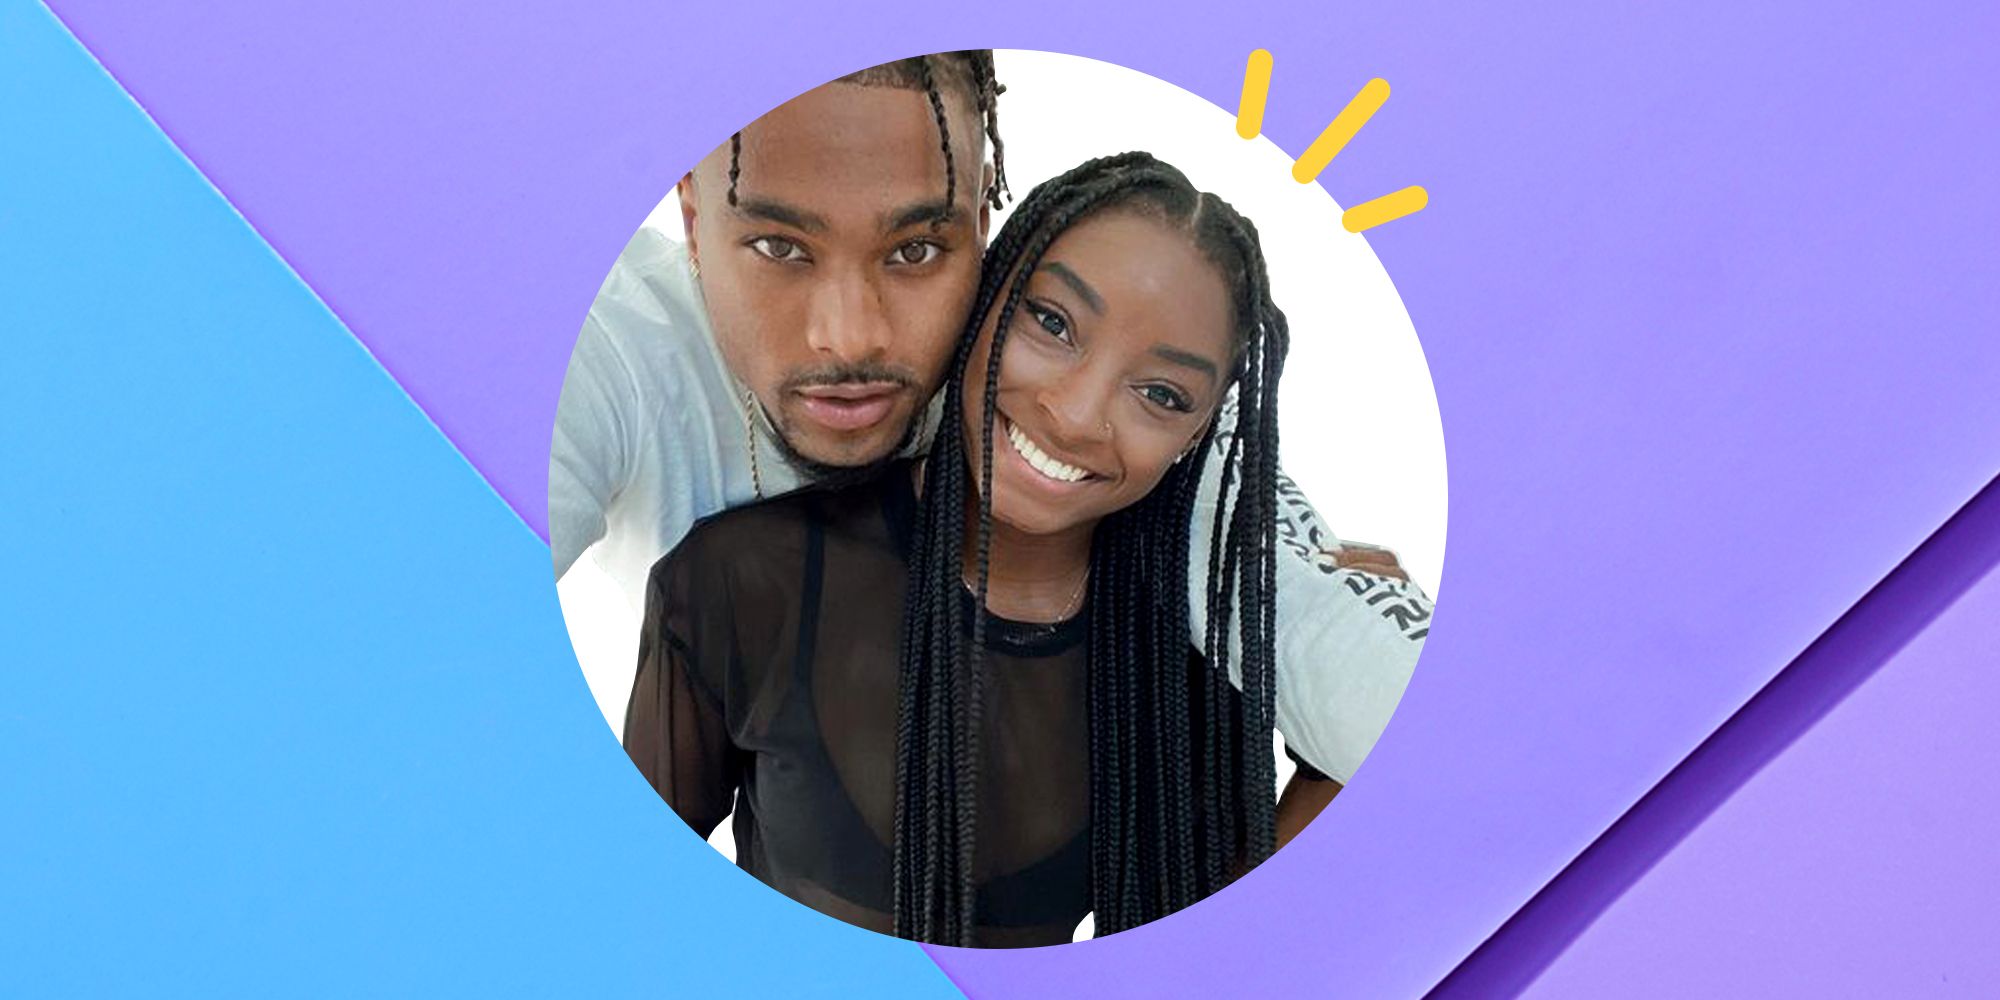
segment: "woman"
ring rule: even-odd
[[[1272,649],[1276,468],[1275,393],[1288,333],[1270,295],[1254,226],[1146,153],[1087,162],[1030,194],[994,241],[944,404],[942,430],[927,461],[898,463],[859,482],[815,488],[707,519],[654,570],[625,740],[630,755],[674,808],[704,837],[734,806],[738,864],[796,900],[852,923],[932,943],[1005,947],[1065,943],[1088,912],[1104,935],[1168,914],[1211,893],[1275,850]],[[1191,642],[1185,581],[1195,497],[1210,458],[1220,463],[1221,497],[1208,569],[1207,635]],[[1220,665],[1240,665],[1241,695]]]

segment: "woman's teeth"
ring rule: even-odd
[[[1016,426],[1010,420],[1007,424],[1008,439],[1014,447],[1031,466],[1046,477],[1063,482],[1079,482],[1088,475],[1086,471],[1053,459],[1040,449]]]

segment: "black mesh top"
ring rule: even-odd
[[[651,570],[636,681],[626,715],[624,742],[629,755],[673,809],[704,838],[732,811],[739,866],[799,902],[859,926],[890,933],[898,669],[908,548],[916,511],[910,463],[902,462],[857,485],[812,488],[707,518]],[[989,617],[980,795],[976,832],[976,940],[984,947],[1016,947],[1068,943],[1090,907],[1086,690],[1087,606],[1065,622],[1045,626]]]

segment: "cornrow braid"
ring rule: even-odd
[[[1011,196],[1006,179],[1004,157],[1004,145],[998,126],[998,97],[1006,91],[1006,87],[997,82],[992,50],[976,50],[971,54],[975,75],[975,88],[977,109],[983,117],[986,134],[992,146],[992,160],[994,168],[994,180],[984,193],[985,200],[996,211],[1004,207],[1004,198]]]
[[[730,163],[728,171],[729,186],[727,192],[727,202],[732,207],[736,207],[738,203],[737,188],[741,170],[740,164],[741,152],[741,130],[732,134],[730,141]]]
[[[1271,854],[1275,840],[1275,763],[1271,750],[1275,687],[1276,390],[1289,338],[1284,319],[1272,301],[1255,229],[1226,203],[1196,190],[1180,172],[1142,152],[1090,161],[1030,192],[992,244],[946,388],[942,427],[964,426],[964,380],[979,333],[997,310],[986,361],[976,470],[961,434],[940,434],[930,456],[911,551],[900,663],[894,862],[894,929],[899,936],[949,945],[975,944],[977,793],[992,526],[992,441],[1001,356],[1029,279],[1053,241],[1082,219],[1117,207],[1144,212],[1185,233],[1225,279],[1236,333],[1227,404],[1198,442],[1144,499],[1103,519],[1093,535],[1089,569],[1087,694],[1092,903],[1099,935],[1118,932],[1191,905]],[[1198,649],[1191,639],[1187,588],[1157,584],[1189,578],[1192,521],[1208,458],[1219,451],[1222,466],[1204,597],[1207,624]],[[971,620],[964,613],[961,578],[968,533],[974,547]],[[1230,664],[1240,664],[1242,696],[1231,689]],[[976,531],[965,529],[976,483]]]
[[[936,85],[930,56],[918,57],[918,72],[922,88],[928,97],[938,129],[940,145],[944,157],[946,180],[945,204],[955,204],[956,188],[956,175],[955,160],[951,147],[949,126],[941,95]]]

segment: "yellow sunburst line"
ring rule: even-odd
[[[1387,100],[1391,89],[1385,79],[1371,78],[1293,164],[1292,175],[1300,184],[1313,182]],[[1255,49],[1247,60],[1236,121],[1236,133],[1245,140],[1257,138],[1261,131],[1271,80],[1273,57],[1267,49]],[[1425,188],[1414,185],[1354,206],[1342,212],[1342,225],[1349,233],[1358,233],[1425,209],[1429,199]]]
[[[1342,216],[1342,226],[1351,233],[1359,233],[1379,225],[1405,217],[1426,207],[1429,198],[1425,188],[1414,185],[1362,203],[1346,210]]]
[[[1300,183],[1311,183],[1359,131],[1388,98],[1391,89],[1385,80],[1376,78],[1369,80],[1295,162],[1292,171],[1292,177]]]
[[[1250,54],[1244,75],[1236,126],[1237,134],[1244,139],[1254,139],[1260,134],[1272,72],[1273,58],[1269,50],[1257,49]]]

